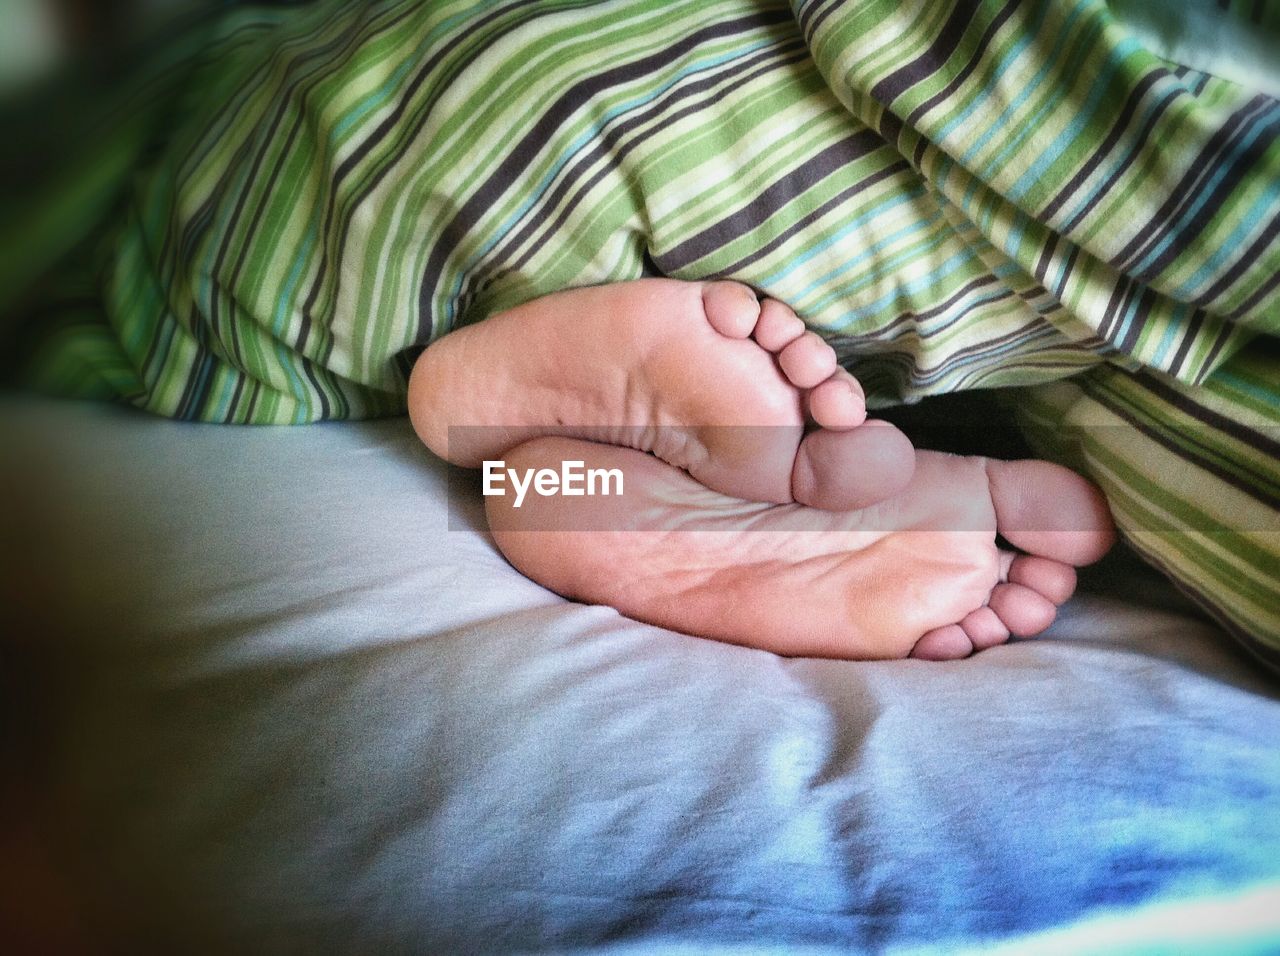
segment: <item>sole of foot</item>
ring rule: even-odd
[[[427,348],[414,366],[409,387],[409,414],[420,437],[436,454],[466,468],[499,458],[518,445],[540,436],[581,438],[650,452],[717,492],[750,501],[803,504],[834,511],[862,508],[900,493],[910,482],[915,460],[910,442],[891,424],[866,420],[865,398],[857,380],[838,366],[834,350],[781,302],[761,298],[741,283],[647,279],[551,294],[448,334]]]
[[[488,497],[485,504],[496,542],[511,563],[525,575],[571,600],[612,606],[631,618],[681,632],[794,656],[870,659],[902,658],[953,659],[1047,629],[1075,588],[1075,567],[1100,559],[1115,540],[1107,503],[1096,487],[1071,471],[1043,461],[1004,461],[917,451],[913,478],[904,493],[887,502],[848,512],[744,501],[717,493],[653,457],[633,450],[570,439],[543,437],[511,451],[507,463],[521,469],[554,469],[573,459],[590,468],[618,470],[625,478],[622,495],[585,497],[531,496],[517,509],[511,497]],[[997,548],[997,533],[1020,551]]]

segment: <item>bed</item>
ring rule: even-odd
[[[88,938],[177,949],[352,952],[1135,951],[1266,951],[1280,944],[1280,689],[1224,635],[1132,556],[1120,551],[1084,575],[1081,592],[1045,638],[1011,643],[952,664],[794,660],[683,636],[562,600],[512,571],[485,532],[475,485],[421,448],[405,419],[299,428],[233,428],[174,423],[116,407],[8,399],[0,415],[13,520],[4,550],[17,686],[26,688],[39,746],[28,772],[40,831]]]

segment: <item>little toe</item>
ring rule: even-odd
[[[1013,583],[1002,583],[995,586],[987,605],[998,617],[1011,634],[1020,637],[1030,637],[1042,632],[1052,624],[1056,616],[1057,606],[1042,594],[1024,585]]]
[[[1010,565],[1007,576],[1009,582],[1030,588],[1055,604],[1060,605],[1067,601],[1075,591],[1077,577],[1075,569],[1070,565],[1047,558],[1031,555],[1018,555]]]
[[[1011,634],[994,610],[989,607],[981,607],[970,613],[960,622],[960,626],[967,636],[975,650],[983,650],[1006,642]]]
[[[805,333],[804,322],[786,305],[774,299],[766,299],[760,307],[759,316],[754,328],[753,337],[760,346],[768,351],[776,353]]]
[[[702,288],[703,308],[709,324],[719,333],[732,339],[744,339],[750,336],[758,321],[761,310],[756,294],[748,286],[732,281],[707,282]]]
[[[806,332],[784,347],[778,355],[778,365],[792,385],[802,389],[812,388],[831,377],[837,366],[835,350],[815,332]]]
[[[808,408],[810,417],[824,429],[845,430],[862,425],[866,417],[865,397],[862,388],[854,376],[842,369],[837,369],[832,376],[812,389],[808,395]]]
[[[953,624],[931,630],[921,637],[908,655],[913,658],[937,661],[961,659],[973,653],[974,647],[965,631],[959,625]]]

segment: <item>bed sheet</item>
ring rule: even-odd
[[[12,517],[3,568],[40,703],[43,800],[81,892],[125,936],[192,947],[335,951],[692,951],[1014,949],[1120,951],[1178,945],[1261,949],[1280,940],[1280,711],[1276,686],[1157,577],[1122,553],[1092,571],[1050,634],[951,663],[798,661],[683,636],[559,599],[512,571],[483,530],[478,494],[446,506],[451,471],[417,444],[406,421],[257,429],[178,424],[111,407],[7,401],[0,410]]]

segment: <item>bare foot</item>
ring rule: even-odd
[[[838,513],[801,506],[751,503],[720,495],[652,457],[629,449],[559,438],[541,438],[507,453],[507,465],[518,469],[559,468],[565,460],[581,460],[590,468],[622,469],[625,494],[609,497],[529,497],[516,509],[511,496],[485,499],[497,543],[514,567],[550,589],[577,601],[610,605],[632,618],[691,634],[793,655],[862,659],[914,657],[948,660],[1047,628],[1075,587],[1075,566],[1098,560],[1115,540],[1108,509],[1099,490],[1075,473],[1044,461],[1002,461],[918,451],[914,479],[899,498],[857,511]],[[1024,553],[1005,552],[996,546],[996,532]]]
[[[409,386],[409,411],[418,434],[436,454],[464,467],[477,467],[542,434],[578,437],[647,451],[687,472],[708,488],[749,501],[804,504],[832,510],[859,508],[895,495],[909,483],[914,463],[911,444],[895,427],[883,422],[867,422],[863,392],[855,379],[837,365],[835,352],[784,305],[774,300],[759,301],[751,289],[738,283],[649,279],[555,293],[449,334],[427,348],[414,367]],[[807,420],[819,426],[806,432]]]

